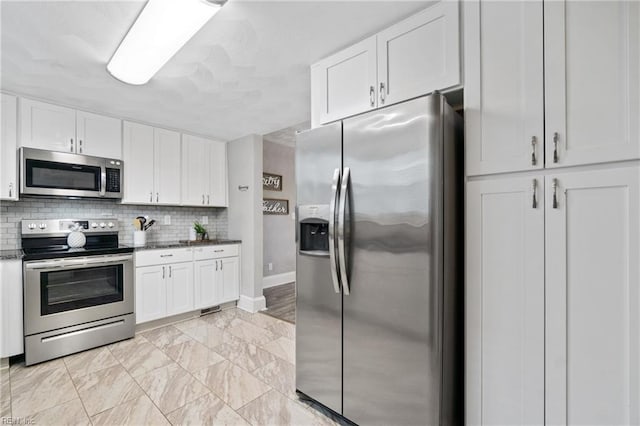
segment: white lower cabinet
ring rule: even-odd
[[[552,174],[546,177],[546,391],[546,423],[552,425],[640,425],[640,253],[638,245],[640,238],[640,166],[593,171]]]
[[[466,380],[467,424],[539,424],[562,425],[603,424],[627,425],[640,423],[640,189],[640,165],[542,175],[530,178],[508,177],[470,182],[467,187]]]
[[[232,257],[220,259],[220,272],[217,278],[218,280],[217,286],[220,290],[220,296],[219,303],[224,303],[240,299],[239,298],[239,261],[238,257]]]
[[[23,353],[23,341],[24,337],[23,326],[23,291],[22,268],[22,260],[16,259],[14,260],[4,260],[0,261],[0,307],[0,358],[5,358]]]
[[[136,267],[135,282],[135,293],[136,323],[142,323],[161,318],[166,316],[167,294],[167,290],[164,275],[164,265],[155,265],[154,266]]]
[[[240,265],[237,246],[231,245],[224,248],[206,248],[196,249],[195,254],[195,290],[196,308],[205,308],[237,300],[239,299],[240,281]]]
[[[166,266],[167,275],[166,276],[167,300],[167,314],[172,315],[187,312],[194,309],[193,262],[182,262],[184,263],[170,264]]]
[[[218,260],[209,259],[207,260],[198,260],[194,262],[195,288],[195,298],[197,302],[195,307],[200,309],[217,305],[218,296],[215,283],[217,274]]]

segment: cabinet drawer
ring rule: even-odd
[[[181,248],[179,249],[169,249],[147,250],[135,253],[135,266],[137,267],[161,264],[184,262],[188,262],[193,260],[193,248]]]
[[[239,245],[216,245],[214,246],[200,247],[194,249],[194,259],[197,260],[211,259],[227,257],[238,256],[239,254]]]

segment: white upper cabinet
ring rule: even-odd
[[[118,159],[122,159],[122,124],[121,120],[114,118],[82,111],[77,111],[76,115],[77,131],[77,153],[100,157]]]
[[[466,168],[467,175],[477,175],[511,171],[539,169],[544,167],[544,140],[543,13],[542,0],[503,2],[479,0],[469,0],[464,3],[465,21],[465,82]]]
[[[182,155],[183,167],[182,182],[183,205],[224,207],[228,205],[227,196],[227,166],[226,143],[184,134],[183,138]]]
[[[0,93],[1,100],[0,157],[0,199],[7,200],[18,200],[18,196],[17,139],[17,97],[2,93]]]
[[[544,178],[511,178],[470,182],[467,186],[467,233],[466,256],[467,272],[466,295],[466,425],[544,425],[544,225]]]
[[[76,153],[76,111],[73,109],[37,101],[22,98],[20,101],[21,108],[20,109],[21,135],[20,142],[21,146],[48,150]]]
[[[312,65],[311,70],[311,123],[313,127],[432,92],[449,88],[460,84],[460,50],[459,5],[457,1],[442,1],[415,15]]]
[[[553,174],[547,177],[546,262],[546,425],[635,425],[640,424],[640,280],[639,266],[640,218],[640,171],[638,166],[575,173]]]
[[[48,150],[75,153],[117,159],[122,159],[122,129],[121,120],[114,118],[23,98],[19,101],[21,105],[21,146]]]
[[[547,167],[553,167],[640,158],[640,3],[632,1],[554,1],[545,3],[545,79]]]
[[[150,126],[125,121],[123,124],[123,148],[124,172],[124,191],[123,202],[139,204],[148,204],[153,202],[154,180],[154,128]]]
[[[436,89],[445,89],[460,84],[460,54],[459,5],[457,1],[443,1],[377,34],[377,42],[378,106],[388,105],[429,93]]]
[[[313,65],[311,69],[311,80],[312,104],[318,115],[318,124],[323,124],[372,109],[377,106],[377,90],[376,37],[372,36]]]
[[[154,199],[156,203],[174,205],[180,204],[181,200],[181,136],[178,132],[162,129],[154,128]]]

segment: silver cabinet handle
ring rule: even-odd
[[[159,200],[159,194],[160,193],[156,192],[156,201],[158,204]]]
[[[554,132],[553,140],[554,146],[553,161],[554,163],[558,163],[558,148],[559,136],[558,132]]]
[[[13,187],[13,183],[9,183],[9,189],[8,194],[9,192],[9,198],[12,198]]]
[[[77,141],[79,142],[79,153],[82,153],[83,151],[83,149],[82,140]]]
[[[224,264],[222,260],[220,260],[220,268],[221,272],[223,270],[223,266]]]
[[[557,194],[558,180],[554,178],[552,181],[553,198],[552,205],[553,209],[557,209],[558,207],[558,199]]]
[[[531,162],[532,166],[535,166],[537,164],[536,151],[536,145],[537,141],[535,136],[532,136],[531,141],[532,153]]]
[[[73,138],[70,138],[70,152],[74,152],[74,147]]]
[[[150,192],[150,202],[153,202],[152,192]]]
[[[218,260],[216,260],[216,271],[218,271]]]
[[[169,266],[169,276],[171,279],[172,275],[172,268],[173,267]]]
[[[336,168],[334,172],[331,189],[332,196],[331,197],[329,209],[329,216],[328,233],[329,249],[330,265],[332,280],[335,293],[340,293],[340,288],[337,265],[335,233],[336,217],[336,206],[338,202],[340,182],[340,169]]]
[[[207,195],[207,205],[211,204],[210,203],[210,197],[211,196]]]
[[[223,252],[225,250],[221,249],[219,250],[214,250],[215,253]]]
[[[370,97],[370,106],[373,107],[375,106],[375,89],[373,85],[371,86],[370,87],[370,93],[369,91]]]
[[[350,178],[350,168],[345,166],[342,176],[342,182],[340,187],[339,202],[338,225],[337,229],[338,247],[338,254],[341,280],[345,295],[350,295],[350,288],[348,278],[346,254],[346,237],[345,232],[346,210],[346,204],[348,201],[348,194]]]
[[[160,255],[161,258],[169,257],[173,257],[173,254],[163,254],[165,255]]]
[[[532,194],[533,192],[532,199],[532,208],[535,209],[536,209],[538,204],[537,199],[537,183],[538,185],[537,179],[533,179],[532,184]]]
[[[385,85],[382,81],[380,84],[380,96],[381,104],[383,104],[385,103],[386,95],[385,89]]]
[[[205,196],[203,193],[202,198],[202,203],[204,206],[205,202]]]
[[[163,266],[162,269],[162,277],[164,280],[165,276],[165,266]]]

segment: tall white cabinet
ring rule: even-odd
[[[182,201],[183,205],[228,207],[227,182],[227,160],[226,143],[207,139],[201,137],[184,134],[182,148]]]
[[[640,2],[557,1],[502,2],[471,0],[464,3],[465,41],[466,227],[466,424],[478,425],[533,424],[565,425],[640,425],[640,170]]]

